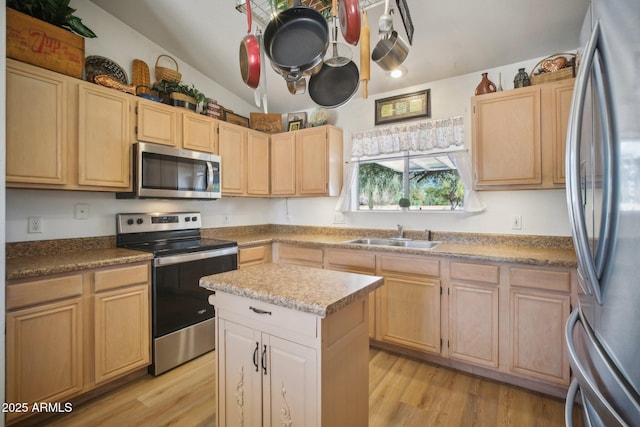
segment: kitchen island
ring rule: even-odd
[[[201,278],[199,285],[214,292],[208,299],[216,308],[216,325],[218,426],[265,425],[302,426],[368,426],[368,293],[384,284],[381,277],[281,264],[265,264]]]

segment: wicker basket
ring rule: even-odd
[[[181,72],[180,74],[178,64],[175,59],[168,55],[162,55],[158,56],[155,65],[155,74],[157,82],[163,80],[173,82],[177,82],[181,81],[182,77]],[[175,70],[157,65],[161,57],[169,58],[175,65]]]
[[[572,78],[576,76],[577,55],[572,53],[556,53],[539,61],[533,68],[529,74],[531,85],[541,84],[556,81]],[[554,71],[554,61],[558,61],[562,62],[563,58],[566,62],[563,68],[560,68]],[[533,75],[536,70],[542,70],[537,74]],[[566,58],[567,56],[571,58],[568,61]],[[546,67],[549,71],[545,71]]]
[[[170,95],[170,103],[171,105],[183,107],[195,111],[197,107],[197,100],[190,96],[182,93],[176,92],[172,92]]]
[[[151,85],[150,79],[150,75],[148,65],[143,61],[138,59],[134,59],[132,65],[132,83],[136,88],[137,94],[149,94]]]

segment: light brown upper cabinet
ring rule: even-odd
[[[7,59],[7,187],[102,191],[122,191],[130,188],[130,146],[132,139],[130,104],[131,96],[126,94],[16,61]]]
[[[472,97],[473,120],[472,124],[474,179],[474,188],[479,190],[564,188],[564,150],[570,104],[573,92],[574,79],[567,80]]]
[[[218,138],[222,174],[221,181],[223,194],[237,196],[269,196],[269,135],[237,125],[225,122],[219,122],[218,127],[219,131]]]
[[[183,108],[175,107],[144,99],[138,99],[136,109],[137,117],[136,136],[139,141],[151,142],[181,148],[218,154],[217,122],[215,119],[195,113]]]
[[[217,127],[217,121],[209,117],[191,112],[185,110],[182,114],[182,148],[217,154],[218,152]]]
[[[149,142],[176,147],[178,146],[178,109],[161,103],[143,99],[138,99],[136,109],[137,117],[136,136],[139,141]]]
[[[129,105],[130,97],[114,90],[101,87],[91,83],[81,82],[79,86],[78,123],[78,184],[85,186],[96,186],[120,189],[130,187],[131,130]]]
[[[331,126],[321,126],[302,130],[271,135],[271,194],[275,196],[336,196],[340,193],[342,182],[343,134],[342,130]]]
[[[69,79],[63,75],[27,65],[8,59],[6,74],[6,177],[8,186],[15,186],[19,183],[54,185],[63,186],[68,182],[67,167],[68,127],[69,113],[68,109],[69,101],[68,87]]]

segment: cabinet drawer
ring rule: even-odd
[[[6,287],[6,300],[7,310],[34,305],[55,300],[59,300],[82,295],[82,284],[83,282],[81,273],[72,275],[32,281],[16,284],[8,284]]]
[[[238,260],[239,264],[252,264],[262,262],[266,262],[270,261],[270,245],[263,245],[259,246],[244,248],[239,248]]]
[[[144,283],[149,282],[149,264],[137,265],[113,268],[105,270],[100,270],[95,272],[95,292],[103,291],[120,287]]]
[[[359,271],[371,274],[375,273],[376,261],[375,254],[348,250],[332,250],[327,250],[326,263],[326,268],[331,269],[347,269],[351,271]]]
[[[316,263],[322,265],[323,259],[323,253],[322,249],[316,248],[301,247],[297,246],[279,245],[278,252],[278,258],[281,260],[296,261],[303,265],[307,265]]]
[[[227,319],[238,321],[238,315],[242,318],[243,324],[251,323],[252,328],[271,333],[287,339],[287,332],[314,338],[317,336],[317,316],[272,304],[223,292],[218,291],[209,297],[209,303],[215,306],[217,312],[216,316]]]
[[[499,284],[499,267],[494,265],[476,264],[469,263],[451,262],[450,267],[450,277],[454,279],[495,284]]]
[[[382,273],[392,273],[410,275],[432,276],[439,277],[440,275],[440,261],[431,259],[395,256],[380,256],[380,268]]]
[[[571,286],[571,276],[569,271],[562,271],[544,270],[528,268],[511,268],[509,272],[509,277],[511,286],[516,286],[555,291],[570,292]]]

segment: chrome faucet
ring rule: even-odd
[[[400,239],[404,238],[403,237],[403,226],[400,224],[397,225],[398,234],[397,238]]]

